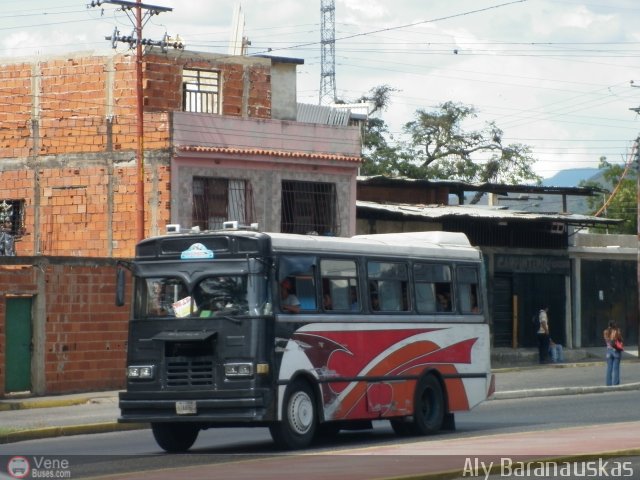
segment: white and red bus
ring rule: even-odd
[[[278,446],[291,449],[307,447],[317,434],[335,434],[341,429],[370,427],[373,420],[388,420],[398,435],[424,435],[455,427],[454,412],[472,409],[493,393],[494,386],[490,368],[490,337],[487,319],[482,255],[461,233],[431,232],[372,235],[345,238],[269,233],[227,228],[220,231],[169,234],[144,240],[137,245],[135,259],[129,266],[134,280],[127,363],[127,388],[120,395],[121,422],[149,422],[159,447],[171,452],[189,450],[201,429],[235,426],[267,426]],[[123,292],[123,275],[119,275],[119,293]]]

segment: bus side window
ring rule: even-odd
[[[288,293],[294,296],[299,303],[299,307],[298,311],[316,311],[318,307],[315,274],[317,257],[310,255],[284,255],[280,257],[278,267],[278,278],[280,290],[282,290],[282,282],[286,279],[288,282]],[[282,292],[280,292],[280,306],[283,307]]]
[[[407,267],[405,263],[385,262],[376,262],[370,261],[367,265],[369,285],[375,284],[379,305],[379,311],[396,312],[405,312],[410,310],[408,298],[408,276]]]
[[[316,290],[312,277],[297,277],[295,280],[295,291],[300,302],[300,310],[316,310]]]
[[[462,313],[481,313],[481,307],[480,300],[478,296],[478,272],[477,268],[464,266],[465,267],[458,267],[456,272],[458,289],[460,301],[460,309]]]
[[[415,287],[416,301],[416,305],[418,313],[431,313],[436,311],[436,299],[434,285],[433,283],[416,282]]]
[[[360,310],[358,295],[358,289],[357,268],[355,260],[325,259],[320,260],[320,267],[323,289],[323,297],[324,309],[343,312],[356,311]]]
[[[416,296],[416,308],[419,313],[448,312],[453,311],[452,286],[452,274],[450,265],[432,263],[416,263],[413,268]]]
[[[379,282],[380,307],[382,311],[402,311],[402,289],[400,283],[401,282],[384,280]]]

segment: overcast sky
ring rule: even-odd
[[[431,109],[448,100],[476,107],[479,117],[465,127],[478,129],[491,120],[504,131],[505,142],[528,144],[538,161],[534,170],[545,178],[565,168],[596,167],[601,155],[616,163],[626,161],[640,129],[640,118],[631,108],[640,107],[640,80],[640,3],[636,0],[391,0],[335,0],[335,60],[337,97],[345,101],[353,100],[384,83],[398,90],[393,94],[391,107],[381,115],[397,135],[405,122],[412,120],[416,108]],[[0,56],[20,57],[60,55],[87,50],[102,52],[111,50],[111,43],[103,38],[117,27],[123,35],[132,32],[132,23],[118,7],[106,3],[99,7],[86,6],[91,0],[4,0],[0,26]],[[321,0],[244,0],[245,34],[251,42],[249,53],[265,53],[303,59],[305,64],[298,67],[298,100],[307,103],[319,103]],[[182,36],[189,50],[227,53],[236,0],[144,0],[144,3],[174,8],[151,18],[145,27],[143,37],[160,40],[164,33]]]

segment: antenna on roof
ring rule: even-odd
[[[244,36],[245,19],[240,2],[238,2],[234,8],[234,11],[232,23],[232,29],[228,52],[229,55],[241,56],[247,54],[247,47],[251,44],[247,37]]]

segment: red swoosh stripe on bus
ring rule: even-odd
[[[439,348],[434,342],[424,341],[410,344],[394,352],[370,369],[367,375],[376,377],[402,375],[418,375],[429,365],[438,364],[436,368],[444,374],[456,374],[457,370],[453,363],[470,363],[471,359],[470,351],[477,338],[462,341],[444,348]],[[367,384],[359,381],[347,394],[341,401],[334,418],[348,418],[357,407],[357,415],[361,415],[365,406],[363,401],[367,390]],[[449,397],[453,399],[453,405],[450,401],[450,409],[468,408],[468,403],[462,380],[458,378],[446,380]],[[403,390],[405,394],[393,395],[393,397],[414,399],[412,394],[407,395],[406,386],[411,385],[411,392],[415,382],[411,381],[397,387],[393,383],[392,390]],[[333,383],[332,389],[340,391],[343,389],[336,389]],[[346,388],[347,384],[343,382],[342,387]]]
[[[413,336],[430,332],[438,329],[412,329],[408,330],[379,330],[326,332],[297,332],[293,335],[294,340],[299,340],[313,346],[305,352],[315,369],[325,367],[335,370],[341,376],[355,376],[380,353],[386,351],[394,345]],[[346,362],[339,359],[342,353],[351,356]]]
[[[452,363],[471,363],[471,349],[477,338],[468,339],[443,348],[432,342],[426,340],[408,344],[388,354],[365,372],[364,368],[377,356],[399,342],[414,335],[433,331],[429,329],[415,330],[405,330],[366,331],[367,343],[363,344],[363,332],[299,332],[294,336],[311,347],[305,352],[315,368],[325,368],[340,377],[365,376],[378,377],[402,375],[417,375],[428,365],[436,364],[439,371],[444,374],[457,374],[457,369]],[[336,401],[336,396],[351,384],[352,388],[341,401],[332,418],[346,418],[356,410],[359,415],[366,413],[365,395],[372,384],[361,383],[336,382],[322,387],[325,402]],[[464,409],[468,404],[462,379],[446,379],[451,409]],[[389,387],[389,405],[391,405],[393,397],[413,399],[411,393],[415,382],[406,382],[402,384],[390,384],[380,382],[376,384],[378,392],[383,384]],[[344,354],[349,355],[349,359],[339,358]],[[412,404],[405,407],[412,409]]]

